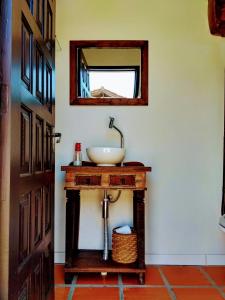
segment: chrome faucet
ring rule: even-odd
[[[119,132],[121,139],[121,148],[124,148],[124,137],[122,133],[114,124],[114,119],[115,118],[111,117],[110,118],[109,128],[112,129],[113,128]]]

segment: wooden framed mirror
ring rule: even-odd
[[[70,105],[148,105],[148,41],[138,40],[104,40],[100,41],[92,40],[81,40],[77,41],[70,41]]]

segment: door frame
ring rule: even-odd
[[[1,268],[0,275],[0,299],[8,299],[8,291],[9,267],[8,263],[9,259],[9,222],[10,200],[10,127],[10,80],[11,64],[12,22],[12,0],[2,0],[0,6],[0,102],[0,174],[0,264]]]

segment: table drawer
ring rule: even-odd
[[[75,185],[79,185],[80,187],[80,185],[89,186],[96,186],[101,185],[101,178],[100,174],[98,177],[97,175],[95,176],[91,175],[93,176],[83,175],[76,175],[74,179],[74,181]]]
[[[135,175],[110,175],[109,180],[109,185],[112,186],[135,186]]]

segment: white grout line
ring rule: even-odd
[[[213,287],[214,288],[219,292],[221,296],[225,299],[225,291],[224,293],[221,286],[221,289],[211,277],[203,268],[199,266],[198,268],[200,271],[207,279],[211,284]]]
[[[122,275],[120,274],[118,274],[118,280],[119,290],[120,296],[120,300],[124,300],[124,289],[122,288],[124,288],[122,280]]]
[[[71,287],[71,284],[56,284],[54,285],[57,289],[58,288]]]
[[[93,284],[89,283],[91,284],[76,284],[76,289],[77,287],[82,288],[87,288],[91,287],[96,288],[104,288],[102,287],[111,288],[118,288],[121,286],[118,284]],[[153,285],[147,284],[143,285],[137,284],[123,284],[123,288],[144,288],[142,289],[149,288],[163,288],[165,287],[165,283],[164,285]],[[214,286],[210,285],[171,285],[170,283],[170,287],[173,288],[179,288],[196,289],[194,288],[207,289],[214,288]],[[71,284],[55,284],[55,287],[58,288],[71,287]],[[225,286],[221,286],[218,288],[222,289],[225,289]]]
[[[171,285],[171,288],[182,289],[213,289],[215,288],[211,285],[203,285],[205,286],[201,285]]]
[[[72,300],[73,296],[76,286],[77,278],[79,276],[75,275],[72,281],[70,290],[68,296],[67,300]]]
[[[169,287],[172,289],[177,288],[182,288],[180,289],[185,288],[190,289],[200,288],[202,289],[207,288],[211,289],[209,288],[215,288],[209,285],[209,286],[196,285],[196,286],[180,285],[170,285],[169,283]],[[142,289],[147,288],[165,288],[165,284],[163,285],[146,285],[146,283],[143,287],[143,285],[124,285],[124,287],[129,288],[144,288]]]
[[[172,300],[176,300],[176,296],[169,282],[163,272],[161,268],[159,267],[158,269],[165,285],[169,294],[169,295]]]
[[[128,284],[124,284],[123,287],[126,288],[132,289],[133,288],[144,288],[142,289],[149,288],[163,288],[166,286],[164,285],[150,285],[146,284],[142,285],[140,284],[138,285],[134,284],[130,285]]]
[[[93,288],[91,287],[96,288],[116,288],[114,287],[118,288],[120,286],[115,284],[108,285],[110,284],[93,284],[89,283],[91,284],[76,284],[76,289],[77,287],[82,288]]]

